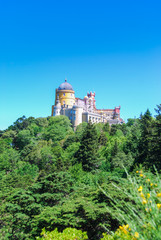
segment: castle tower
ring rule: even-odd
[[[59,95],[59,99],[61,106],[63,106],[69,108],[71,108],[75,103],[75,93],[72,87],[67,81],[66,79],[65,82],[60,85],[56,90],[55,106],[56,104],[56,100]]]
[[[59,100],[59,96],[57,96],[56,102],[55,106],[52,107],[52,116],[56,116],[60,115],[61,107],[60,101]]]
[[[60,115],[61,114],[61,110],[62,108],[65,109],[72,108],[75,103],[75,93],[72,86],[65,79],[65,82],[60,85],[56,90],[55,97],[55,105],[52,106],[52,116]]]

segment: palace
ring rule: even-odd
[[[68,117],[71,121],[72,124],[75,129],[77,125],[78,125],[83,122],[87,122],[91,121],[93,123],[97,123],[102,122],[104,123],[109,122],[110,126],[112,124],[120,124],[124,122],[120,117],[120,106],[113,109],[97,109],[96,106],[95,93],[89,92],[83,99],[75,97],[75,93],[72,86],[65,79],[65,82],[60,85],[56,90],[55,99],[55,105],[52,106],[52,116],[64,115]]]

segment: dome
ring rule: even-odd
[[[72,90],[73,92],[73,86],[72,88],[71,84],[68,83],[66,79],[65,82],[61,84],[58,88],[58,90]]]

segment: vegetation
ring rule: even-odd
[[[137,119],[128,119],[127,124],[109,126],[109,124],[97,123],[99,124],[83,123],[78,126],[75,133],[68,118],[64,116],[51,117],[45,118],[21,117],[4,131],[0,131],[0,198],[1,202],[0,209],[0,239],[5,240],[9,239],[20,240],[44,239],[69,240],[88,239],[92,240],[105,239],[113,240],[118,239],[140,239],[144,240],[153,239],[157,240],[161,239],[161,218],[160,214],[161,208],[161,184],[160,180],[161,164],[161,104],[156,107],[156,116],[152,117],[148,110]]]

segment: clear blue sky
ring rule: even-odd
[[[51,115],[51,105],[54,104],[55,93],[55,89],[67,78],[74,88],[77,97],[84,97],[89,90],[96,91],[96,106],[99,108],[112,108],[121,105],[121,116],[126,120],[132,117],[139,117],[140,113],[145,112],[148,107],[154,116],[156,104],[161,104],[161,1],[135,0],[101,0],[97,1],[85,0],[64,1],[58,0],[13,0],[0,1],[0,84],[1,88],[0,95],[0,129],[6,128],[23,115],[27,117],[31,116],[38,117],[45,117]]]

